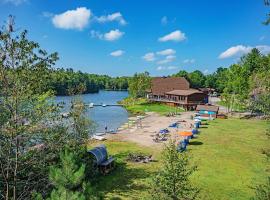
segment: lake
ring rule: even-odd
[[[108,106],[104,107],[100,106],[95,106],[92,108],[87,108],[87,114],[91,120],[95,122],[97,126],[96,128],[96,132],[104,132],[106,125],[108,128],[108,130],[116,129],[120,127],[123,123],[127,122],[128,118],[128,113],[123,107],[119,106]],[[125,91],[100,91],[99,93],[87,94],[80,95],[80,96],[85,103],[103,104],[103,103],[108,105],[111,104],[117,104],[117,102],[127,97],[129,92]],[[74,97],[70,96],[57,96],[56,98],[56,102],[65,102],[67,108],[71,101]]]

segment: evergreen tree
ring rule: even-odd
[[[171,200],[177,200],[196,199],[197,195],[198,195],[199,191],[196,187],[192,186],[189,179],[192,174],[196,169],[196,167],[190,166],[188,156],[184,153],[179,153],[177,150],[177,146],[174,140],[170,140],[168,144],[165,147],[163,151],[163,161],[162,159],[163,164],[157,175],[154,177],[152,185],[151,193],[152,199],[159,200],[157,199],[164,200],[162,199]]]
[[[50,174],[49,176],[50,180],[55,188],[52,192],[50,198],[52,200],[67,200],[65,199],[74,200],[84,200],[86,199],[85,182],[85,164],[78,165],[74,154],[65,149],[65,151],[60,154],[61,163],[60,167],[52,167],[50,170]]]

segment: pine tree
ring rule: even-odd
[[[190,167],[189,163],[189,159],[185,153],[179,153],[177,150],[177,146],[174,140],[170,140],[168,144],[165,147],[163,151],[163,165],[159,172],[153,179],[151,195],[153,199],[157,200],[158,199],[176,200],[189,199],[196,199],[199,192],[197,188],[192,186],[189,179],[190,175],[196,170],[196,167]]]
[[[52,200],[67,200],[65,199],[74,200],[84,200],[86,199],[85,194],[85,189],[86,183],[84,182],[85,174],[85,166],[84,164],[78,165],[74,154],[66,149],[65,150],[65,151],[61,153],[60,157],[61,161],[61,167],[52,167],[50,170],[50,179],[55,188],[52,192],[50,198]]]

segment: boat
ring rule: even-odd
[[[93,139],[97,140],[102,141],[106,140],[106,138],[102,136],[94,135],[93,134],[92,139]]]
[[[100,136],[105,135],[107,133],[103,132],[98,132],[93,135]]]
[[[106,107],[107,105],[103,103],[102,106],[102,107]]]
[[[94,103],[90,103],[89,106],[91,108],[95,107],[94,106]]]

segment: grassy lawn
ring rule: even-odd
[[[130,113],[135,114],[143,114],[146,112],[154,112],[158,113],[162,115],[165,115],[169,113],[178,113],[184,111],[184,109],[178,107],[178,108],[166,105],[167,104],[153,103],[152,103],[148,101],[145,99],[138,99],[134,100],[128,99],[124,104],[125,107]],[[128,103],[126,102],[129,101]],[[133,102],[130,102],[131,101]]]
[[[252,185],[265,182],[265,177],[270,173],[266,171],[267,165],[266,156],[262,154],[262,149],[270,147],[265,134],[266,123],[262,121],[252,120],[228,119],[226,120],[215,120],[205,127],[200,129],[201,133],[196,140],[195,138],[188,147],[188,153],[191,157],[191,161],[198,166],[198,171],[192,176],[192,180],[197,187],[201,188],[201,199],[218,200],[239,199],[247,200],[253,195]],[[160,160],[160,150],[142,147],[132,143],[124,142],[114,142],[112,141],[104,143],[107,145],[109,152],[117,158],[117,168],[110,174],[100,178],[97,186],[99,191],[103,192],[108,199],[140,199],[147,198],[148,183],[152,174],[159,169],[160,162],[155,162],[148,164],[129,163],[124,160],[129,152],[142,152],[153,155],[156,160]]]

